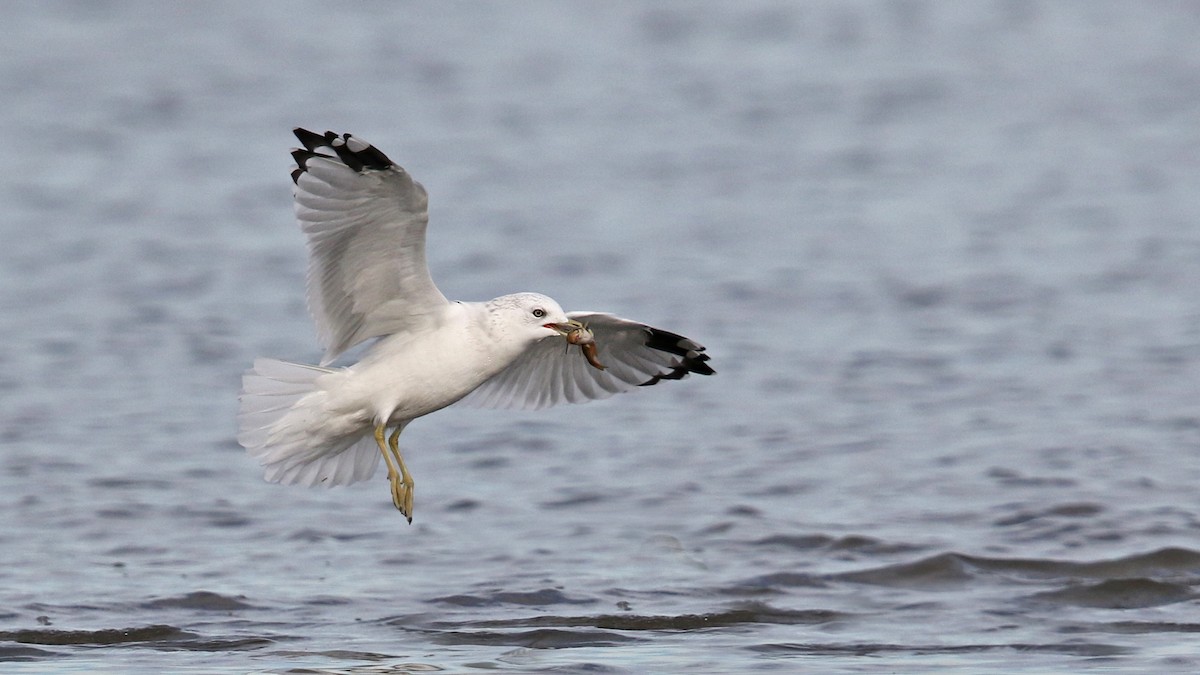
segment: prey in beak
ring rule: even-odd
[[[593,332],[582,323],[574,319],[563,323],[545,324],[545,327],[553,329],[561,333],[570,345],[579,345],[585,358],[590,365],[599,370],[605,370],[605,366],[600,363],[597,358],[597,349]]]

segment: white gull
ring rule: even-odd
[[[703,346],[685,337],[601,312],[565,312],[553,299],[537,293],[517,293],[482,302],[449,302],[433,283],[426,264],[427,195],[423,187],[375,147],[349,134],[317,133],[298,128],[293,132],[305,148],[293,150],[295,214],[309,242],[308,302],[325,354],[320,366],[260,358],[242,379],[238,442],[265,467],[265,480],[287,484],[337,486],[370,479],[382,455],[387,466],[393,504],[412,522],[414,483],[399,451],[398,436],[410,421],[460,401],[477,407],[531,409],[592,400],[692,374],[713,375]],[[378,337],[357,363],[343,368],[328,367],[346,349]]]

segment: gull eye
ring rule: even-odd
[[[532,313],[535,318],[544,318],[546,315],[546,311],[541,308],[535,308]]]

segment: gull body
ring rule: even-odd
[[[304,148],[293,151],[296,213],[309,244],[308,302],[326,352],[321,366],[259,358],[243,377],[238,440],[262,465],[268,481],[304,485],[343,485],[371,478],[381,457],[387,465],[393,503],[411,522],[413,482],[398,448],[398,436],[410,421],[460,402],[481,407],[533,409],[565,402],[578,403],[692,374],[713,374],[703,347],[687,338],[608,314],[592,312],[566,312],[552,299],[539,293],[517,293],[482,302],[451,302],[432,283],[424,258],[427,200],[424,188],[376,148],[354,136],[294,130]],[[376,339],[357,363],[340,369],[327,366],[348,348],[369,339]],[[566,349],[571,343],[587,348],[586,356]]]
[[[388,426],[406,422],[439,410],[458,401],[508,366],[534,342],[560,335],[559,331],[545,327],[545,323],[567,324],[570,320],[554,300],[539,294],[523,293],[502,297],[489,302],[460,302],[448,304],[436,321],[437,329],[418,333],[399,333],[383,337],[357,364],[330,374],[341,377],[329,392],[331,407],[336,410],[371,411],[371,422]],[[547,313],[543,317],[534,317],[532,311],[540,308]]]

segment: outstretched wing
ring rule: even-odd
[[[322,344],[326,349],[323,365],[330,362],[347,349],[366,339],[424,327],[448,302],[431,280],[426,261],[427,196],[424,188],[374,146],[349,134],[326,132],[323,136],[298,127],[294,132],[304,148],[291,152],[298,166],[292,173],[296,216],[307,238],[309,251],[308,302]]]
[[[709,357],[700,344],[679,335],[604,313],[570,312],[567,317],[583,322],[594,334],[598,361],[606,368],[600,371],[589,364],[578,347],[558,338],[547,338],[537,343],[509,366],[461,400],[462,404],[483,408],[538,409],[566,402],[580,403],[668,380],[681,379],[689,373],[711,376],[715,372],[708,364]]]

